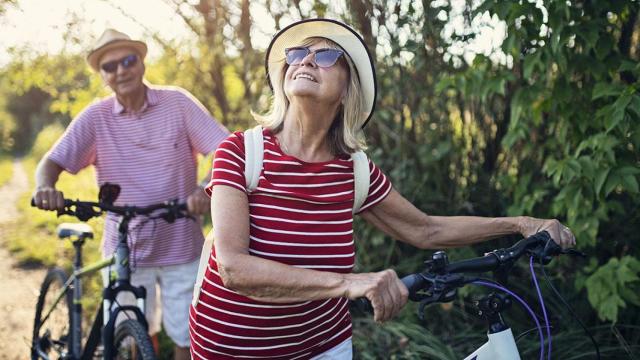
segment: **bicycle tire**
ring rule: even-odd
[[[129,319],[119,323],[115,330],[114,343],[115,359],[132,360],[130,359],[143,360],[157,360],[156,355],[149,335],[146,329],[137,320]]]
[[[69,333],[71,325],[72,307],[72,293],[68,288],[63,298],[58,303],[45,323],[43,323],[43,311],[48,310],[56,295],[64,286],[68,278],[66,272],[59,268],[52,268],[47,273],[41,286],[36,307],[31,347],[31,360],[45,359],[49,357],[54,358],[49,354],[58,354],[58,358],[66,358],[69,354]]]

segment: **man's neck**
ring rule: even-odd
[[[138,90],[125,96],[123,96],[116,94],[117,101],[123,106],[125,112],[130,113],[135,113],[140,111],[144,105],[146,98],[146,86],[141,86]]]

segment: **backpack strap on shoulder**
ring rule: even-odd
[[[259,125],[255,127],[244,131],[245,161],[245,176],[247,191],[251,191],[256,190],[262,168],[263,158],[263,151],[264,147],[263,138],[262,126]],[[194,288],[192,303],[194,307],[197,304],[201,290],[204,276],[211,254],[214,240],[213,231],[212,229],[205,239],[203,246],[199,263],[199,267]]]
[[[263,163],[263,153],[264,149],[263,136],[263,130],[261,124],[253,128],[245,130],[244,135],[245,157],[245,176],[247,191],[250,192],[256,189],[257,187]]]
[[[362,151],[358,151],[351,154],[354,168],[354,197],[353,214],[357,213],[367,198],[370,184],[369,167],[367,155]]]

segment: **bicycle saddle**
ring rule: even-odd
[[[93,238],[93,230],[91,226],[87,224],[83,223],[61,223],[57,228],[57,233],[59,238],[62,239],[74,236],[85,238]]]

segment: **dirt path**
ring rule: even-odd
[[[20,266],[7,250],[4,243],[0,240],[0,359],[12,360],[17,359],[28,359],[35,303],[37,299],[40,283],[44,277],[45,269],[29,269]],[[18,214],[16,204],[21,194],[28,190],[28,179],[20,161],[14,161],[13,178],[4,186],[0,188],[0,239],[16,225]]]

